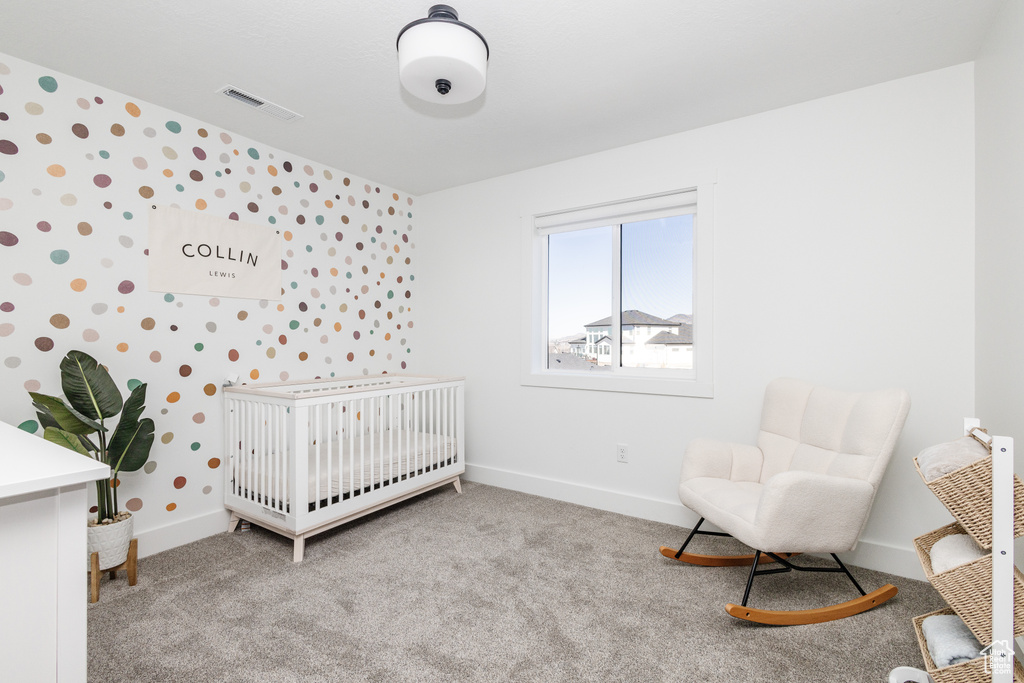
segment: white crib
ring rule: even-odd
[[[381,375],[366,377],[256,384],[225,388],[226,450],[225,505],[232,513],[229,532],[243,519],[294,539],[294,562],[302,561],[306,538],[426,491],[450,483],[461,493],[460,475],[464,472],[464,379],[401,375]]]

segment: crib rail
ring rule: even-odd
[[[364,393],[368,391],[377,390],[387,393],[396,386],[414,386],[450,382],[464,382],[464,377],[441,377],[418,375],[377,375],[367,376],[293,381],[244,385],[225,388],[225,393],[244,394],[259,396],[298,403],[314,398]]]
[[[227,506],[244,511],[256,510],[295,533],[330,520],[340,508],[367,507],[425,486],[430,481],[464,471],[461,452],[464,442],[463,380],[390,375],[375,377],[312,382],[276,383],[265,390],[260,384],[225,389],[229,466],[224,487]]]

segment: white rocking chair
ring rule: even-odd
[[[680,549],[661,547],[662,555],[689,564],[708,566],[752,566],[741,604],[728,604],[725,611],[737,618],[767,624],[784,625],[826,622],[860,613],[891,599],[898,591],[891,583],[866,594],[835,553],[853,550],[867,521],[873,499],[910,408],[909,396],[903,389],[850,394],[792,379],[776,379],[766,389],[757,447],[705,439],[692,440],[684,455],[678,493],[683,504],[701,516]],[[755,576],[792,571],[845,572],[862,596],[838,605],[808,610],[763,610],[746,606]],[[754,554],[734,556],[699,555],[684,551],[697,533],[733,537],[756,550]],[[839,567],[806,567],[788,561],[798,553],[829,553]],[[701,531],[699,527],[706,519],[726,533]],[[762,570],[759,565],[775,562],[782,566]]]

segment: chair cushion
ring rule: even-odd
[[[909,408],[909,399],[903,390],[892,390],[856,393],[814,386],[798,379],[776,379],[766,388],[758,445],[765,456],[760,481],[764,482],[783,471],[805,471],[862,479],[877,487]]]
[[[764,484],[705,477],[699,477],[680,481],[679,496],[683,504],[749,547],[777,552],[841,552],[853,549],[869,510],[874,491],[870,484],[861,480],[832,476],[822,473],[791,472],[781,474]]]
[[[763,486],[758,482],[738,481],[708,477],[700,477],[679,482],[679,496],[684,505],[743,542],[743,536],[753,541],[753,525]]]

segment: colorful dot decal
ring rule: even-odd
[[[150,459],[139,472],[125,473],[120,484],[122,507],[136,514],[137,533],[164,525],[174,511],[186,518],[218,511],[224,473],[221,384],[228,373],[247,383],[332,376],[340,361],[349,375],[400,371],[412,359],[403,328],[412,328],[412,313],[401,306],[419,292],[412,288],[414,261],[407,257],[416,233],[409,214],[412,198],[162,108],[13,59],[10,68],[0,64],[2,103],[0,110],[0,259],[7,288],[0,288],[0,381],[4,386],[55,394],[61,391],[54,367],[67,351],[78,347],[105,363],[125,393],[147,383],[146,415],[155,421],[157,438]],[[276,226],[283,236],[282,270],[287,274],[281,300],[270,302],[150,292],[147,287],[147,211],[157,202],[247,223]],[[32,434],[42,431],[23,391],[0,393],[0,418]]]

